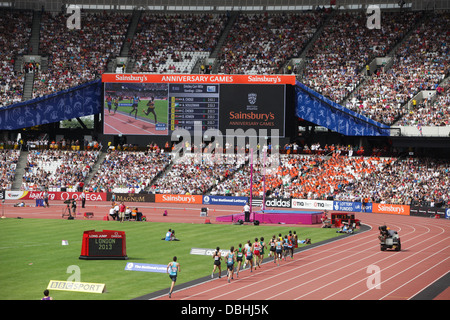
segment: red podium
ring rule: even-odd
[[[83,235],[81,253],[79,259],[92,260],[98,260],[102,259],[107,260],[127,260],[128,258],[126,254],[126,236],[124,231],[105,230],[96,232],[95,230],[84,231]]]

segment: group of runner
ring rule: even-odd
[[[221,278],[221,260],[224,258],[227,268],[227,279],[230,284],[232,278],[233,280],[235,269],[237,279],[242,266],[244,270],[248,265],[251,272],[261,267],[265,254],[265,250],[269,249],[269,257],[273,256],[274,260],[273,261],[279,266],[282,259],[286,260],[286,257],[290,256],[293,259],[295,248],[298,248],[298,237],[295,231],[293,233],[289,230],[289,234],[283,237],[281,233],[278,236],[274,235],[268,243],[265,242],[264,237],[256,238],[253,243],[249,240],[245,244],[244,246],[240,243],[236,249],[233,245],[228,252],[223,258],[219,247],[218,246],[213,254],[214,266],[211,275],[212,279],[217,269],[219,272],[219,278]],[[307,243],[308,239],[302,242]]]
[[[118,97],[120,98],[109,96],[106,98],[108,110],[108,114],[111,114],[112,105],[114,105],[113,115],[115,115],[119,105],[119,101],[126,99],[129,99],[131,102],[131,110],[128,115],[131,116],[134,112],[134,118],[137,119],[138,107],[139,103],[141,100],[140,96],[135,95],[132,97]],[[150,96],[146,105],[147,110],[143,109],[142,111],[147,117],[151,113],[153,114],[155,121],[155,126],[157,123],[157,115],[155,111],[155,96]]]
[[[280,232],[278,236],[274,235],[267,245],[263,237],[255,239],[253,243],[249,240],[244,246],[240,243],[236,249],[232,246],[229,252],[224,255],[227,267],[227,280],[229,284],[234,277],[235,271],[237,279],[242,265],[244,270],[248,264],[252,273],[256,268],[260,268],[266,251],[269,247],[269,257],[273,256],[273,262],[279,266],[281,260],[285,260],[289,256],[293,259],[295,248],[298,248],[298,243],[310,244],[311,242],[309,238],[299,241],[296,232],[289,231],[289,234],[283,237]],[[172,281],[169,293],[169,298],[171,297],[178,273],[180,272],[180,265],[177,261],[176,255],[167,266],[167,272]],[[214,273],[218,270],[220,279],[222,274],[221,266],[222,254],[218,246],[212,256],[214,261],[214,266],[210,278],[214,278]],[[235,269],[235,263],[237,265]]]

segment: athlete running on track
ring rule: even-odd
[[[234,246],[233,245],[230,249],[230,252],[226,255],[228,278],[228,283],[230,283],[231,279],[233,279],[234,268],[235,258],[234,250]]]
[[[254,256],[255,264],[254,262],[255,268],[255,270],[257,266],[260,267],[259,264],[260,258],[260,254],[261,248],[260,244],[257,237],[256,239],[255,237],[255,241],[252,246]]]
[[[171,287],[169,293],[169,298],[171,298],[171,295],[173,291],[173,289],[177,279],[177,275],[180,271],[180,265],[177,261],[177,257],[175,255],[173,258],[173,261],[168,264],[166,272],[169,273],[169,276],[172,281]]]
[[[134,96],[132,100],[132,109],[129,114],[131,116],[134,111],[135,115],[135,119],[137,118],[138,106],[138,102],[139,104],[140,98],[138,96]]]
[[[250,264],[250,269],[252,273],[253,269],[253,248],[250,243],[250,239],[249,241],[249,245],[246,250],[245,254],[246,258],[246,263]]]
[[[273,236],[269,243],[270,250],[269,253],[269,257],[273,255],[274,259],[274,263],[276,263],[276,254],[275,250],[276,242],[276,237],[274,234]]]
[[[219,278],[221,278],[221,258],[222,260],[220,249],[221,248],[217,247],[216,250],[213,255],[214,263],[213,272],[212,270],[211,278],[215,277],[214,276],[214,271],[215,273],[217,266],[219,270]]]
[[[155,126],[157,123],[157,116],[155,112],[154,99],[153,95],[152,97],[151,95],[147,104],[147,110],[144,109],[143,111],[146,116],[148,116],[151,112],[154,116],[155,120]]]
[[[289,233],[288,240],[288,252],[290,255],[293,260],[294,251],[293,238],[293,237],[292,233]]]
[[[276,258],[278,267],[281,259],[282,259],[282,255],[283,241],[281,238],[278,238],[276,242],[275,248],[276,252]]]
[[[236,251],[236,255],[237,269],[236,274],[238,278],[239,276],[239,271],[242,264],[243,259],[244,255],[244,248],[243,250],[241,242],[238,246],[238,249]]]
[[[258,262],[259,266],[260,266],[263,261],[265,252],[264,250],[267,249],[267,246],[265,242],[264,241],[264,237],[261,237],[260,240],[260,248],[261,248],[260,252],[259,263]]]

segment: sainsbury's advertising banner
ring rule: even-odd
[[[135,83],[204,83],[211,84],[215,83],[236,84],[288,84],[295,85],[295,75],[223,75],[191,74],[187,75],[173,74],[112,74],[104,73],[102,76],[102,82],[117,82],[124,83],[128,82]]]
[[[410,206],[406,205],[385,204],[373,203],[372,210],[373,213],[384,213],[389,214],[406,215],[410,215]]]
[[[202,204],[203,196],[199,195],[187,195],[165,194],[155,194],[155,202],[158,203],[172,203],[193,204]]]

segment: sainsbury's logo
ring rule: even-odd
[[[378,213],[398,214],[399,215],[409,215],[410,211],[409,206],[404,205],[386,204],[373,204],[373,212]]]

